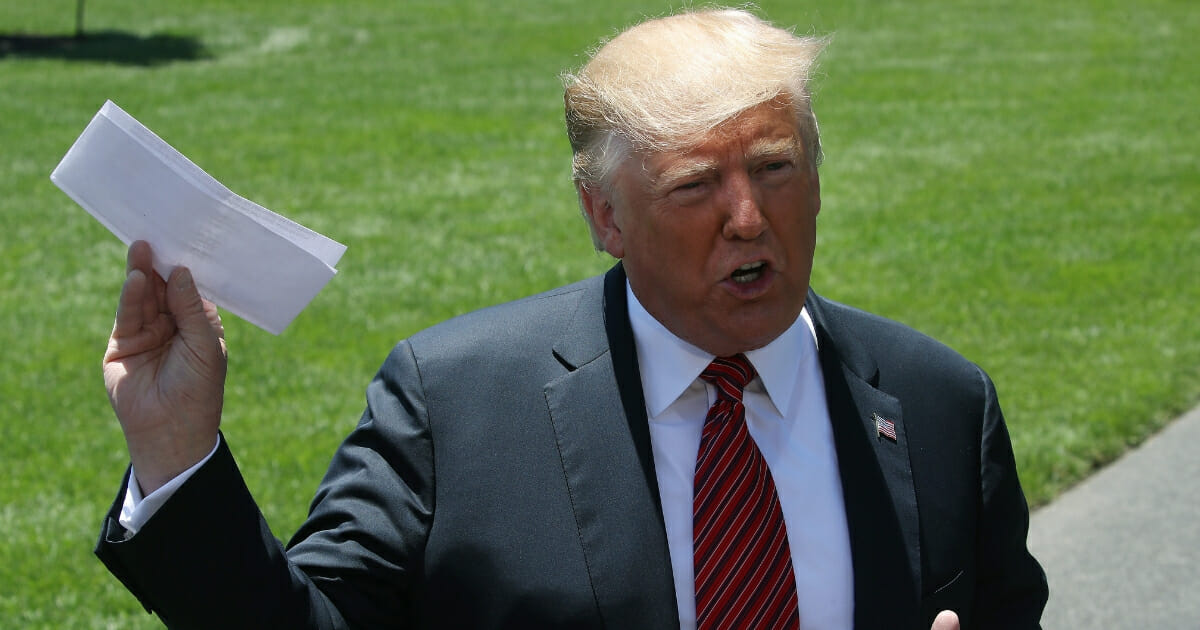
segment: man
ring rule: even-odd
[[[938,343],[894,323],[825,300],[809,291],[819,197],[819,142],[806,81],[821,42],[796,37],[741,11],[703,11],[646,22],[613,39],[566,86],[566,113],[579,199],[597,245],[621,261],[607,275],[451,320],[398,344],[367,390],[367,411],[333,459],[306,521],[285,550],[271,537],[219,432],[226,350],[217,311],[198,296],[186,269],[176,269],[165,283],[151,271],[149,246],[134,244],[104,367],[106,384],[129,445],[132,468],[102,532],[97,554],[146,606],[176,627],[925,628],[1024,628],[1036,628],[1047,593],[1044,575],[1025,547],[1028,516],[995,393],[984,372]]]

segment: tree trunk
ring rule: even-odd
[[[76,22],[75,35],[75,39],[82,39],[84,36],[84,20],[85,0],[77,0]]]

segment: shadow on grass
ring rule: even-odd
[[[11,57],[61,59],[75,61],[116,63],[125,65],[152,66],[171,62],[197,60],[211,57],[199,40],[193,37],[161,34],[143,36],[121,31],[101,31],[86,33],[78,37],[71,35],[0,34],[0,59]]]

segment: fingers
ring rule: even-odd
[[[943,610],[938,614],[933,623],[931,630],[959,630],[960,626],[957,614],[949,610]]]
[[[130,246],[127,256],[127,273],[118,302],[116,315],[108,349],[105,355],[106,362],[141,352],[165,343],[174,333],[174,321],[169,317],[165,297],[165,284],[151,266],[151,247],[143,241],[137,241]]]
[[[113,332],[113,338],[133,336],[139,332],[148,320],[143,309],[144,295],[147,291],[148,280],[145,274],[139,269],[134,269],[129,272],[123,285],[118,304]]]
[[[140,269],[144,272],[148,272],[152,267],[152,251],[149,244],[145,241],[138,240],[132,243],[127,252],[127,273],[135,269]]]
[[[206,338],[214,332],[218,338],[224,338],[224,329],[215,305],[201,298],[189,270],[180,266],[172,271],[169,281],[164,282],[153,268],[151,247],[146,241],[134,241],[127,252],[127,276],[118,305],[117,321],[114,326],[113,338],[130,337],[150,327],[160,329],[164,321],[187,334],[198,334]]]
[[[224,329],[217,306],[208,300],[202,299],[202,302],[206,316],[212,328],[220,338],[224,339]]]
[[[146,322],[153,321],[159,312],[166,312],[165,291],[165,284],[154,270],[153,265],[152,249],[147,242],[138,240],[131,244],[127,253],[127,276],[136,270],[141,272],[147,280],[147,290],[142,291],[140,305],[142,320]]]

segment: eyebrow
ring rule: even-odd
[[[785,138],[765,138],[754,141],[746,152],[746,161],[755,162],[770,157],[786,156],[797,161],[801,156],[798,141],[792,137]],[[653,178],[655,184],[671,183],[707,175],[717,170],[719,161],[712,159],[697,159],[663,171]]]
[[[660,173],[654,179],[655,183],[660,183],[674,182],[708,174],[717,170],[717,161],[710,159],[699,159],[666,170]]]
[[[747,152],[748,161],[755,161],[770,157],[786,156],[793,159],[799,159],[801,155],[798,141],[794,136],[784,138],[766,138],[755,141]]]

